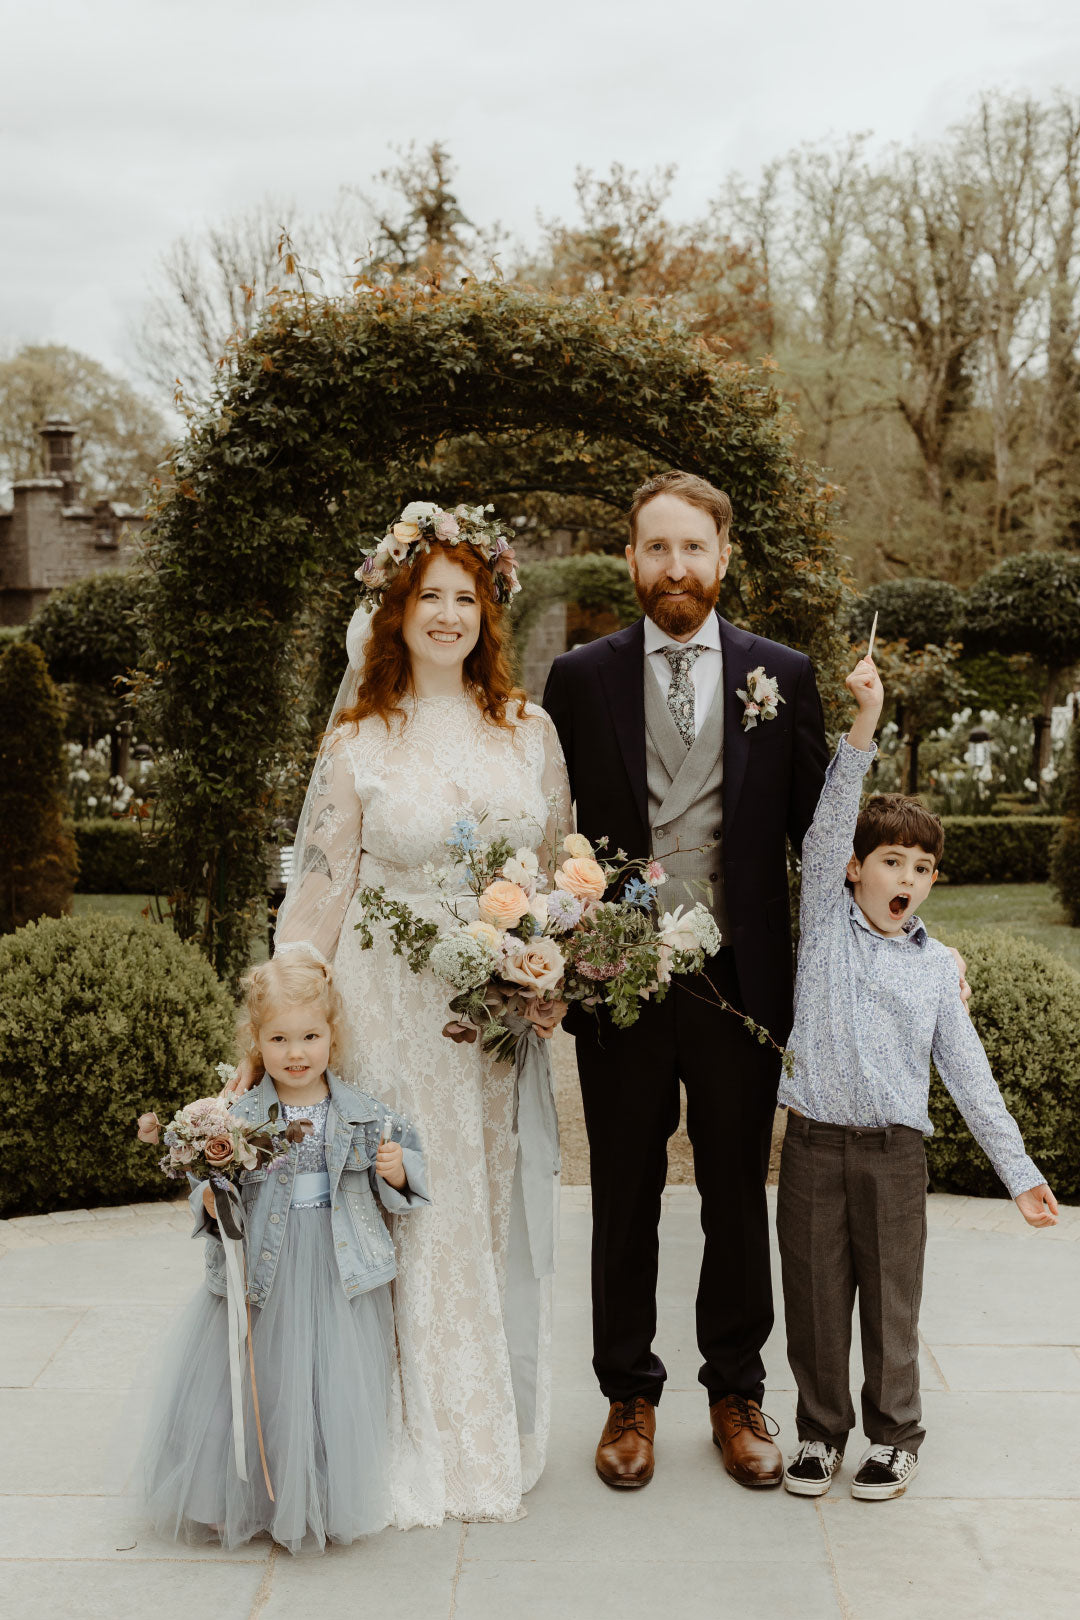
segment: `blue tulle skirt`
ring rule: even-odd
[[[393,1327],[389,1286],[346,1298],[335,1261],[328,1208],[291,1209],[270,1297],[263,1309],[251,1308],[252,1338],[261,1419],[274,1502],[268,1497],[260,1461],[246,1352],[244,1381],[247,1482],[235,1470],[224,1299],[203,1288],[185,1310],[171,1338],[139,1461],[141,1496],[150,1519],[160,1534],[189,1541],[217,1540],[231,1548],[264,1531],[291,1551],[347,1542],[385,1527],[390,1519],[387,1474],[390,1361]]]

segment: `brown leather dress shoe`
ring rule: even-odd
[[[767,1430],[767,1420],[756,1401],[733,1395],[722,1399],[710,1407],[714,1444],[720,1448],[727,1473],[740,1484],[752,1488],[766,1488],[781,1485],[784,1471],[783,1457]]]
[[[612,1403],[596,1454],[596,1470],[600,1478],[609,1486],[620,1489],[635,1489],[646,1485],[652,1479],[654,1467],[655,1406],[642,1397]]]

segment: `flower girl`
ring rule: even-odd
[[[262,1079],[233,1106],[232,1115],[252,1123],[266,1120],[277,1103],[286,1122],[303,1122],[307,1132],[268,1167],[243,1171],[239,1176],[254,1382],[245,1368],[242,1391],[244,1480],[234,1458],[225,1255],[209,1182],[196,1182],[191,1195],[196,1234],[206,1234],[206,1283],[180,1320],[162,1376],[141,1458],[143,1501],[158,1532],[192,1541],[217,1537],[230,1548],[265,1530],[289,1550],[351,1540],[389,1523],[388,1458],[392,1329],[389,1283],[396,1272],[392,1241],[373,1199],[395,1214],[429,1203],[424,1163],[415,1129],[377,1101],[345,1084],[329,1068],[341,1011],[327,970],[307,958],[289,954],[249,970],[238,1034],[244,1051],[262,1071]]]

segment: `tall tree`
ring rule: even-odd
[[[0,484],[45,473],[40,428],[48,415],[66,415],[77,430],[76,469],[88,496],[107,496],[136,505],[146,501],[154,476],[166,453],[168,433],[164,419],[156,408],[124,381],[87,356],[60,345],[27,345],[0,363]]]

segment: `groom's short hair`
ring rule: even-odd
[[[635,492],[628,515],[631,547],[635,546],[637,518],[642,508],[653,498],[662,494],[672,494],[707,512],[714,520],[721,543],[726,542],[733,515],[731,503],[726,494],[699,476],[679,470],[672,470],[650,477]]]

